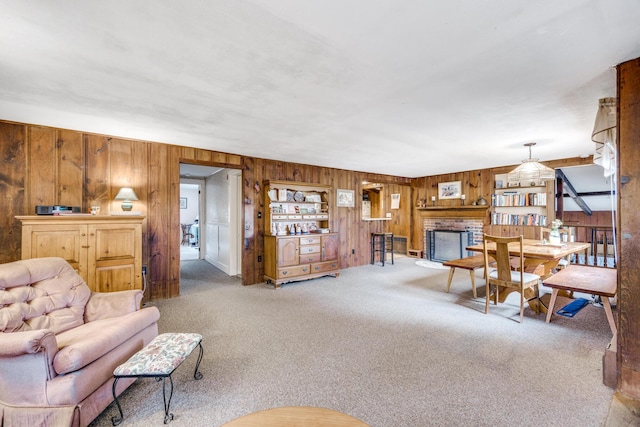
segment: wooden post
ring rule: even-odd
[[[640,200],[640,58],[620,64],[617,68],[618,94],[618,219],[619,224],[617,238],[620,250],[620,260],[618,270],[618,316],[617,359],[618,391],[636,400],[640,399],[640,315],[640,264],[638,260],[640,253],[640,211],[638,207]]]

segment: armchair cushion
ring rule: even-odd
[[[117,317],[140,309],[143,293],[141,290],[128,290],[126,291],[103,293],[92,293],[86,306],[84,316],[85,322],[90,322],[102,319]]]
[[[56,374],[66,374],[82,368],[113,350],[116,347],[159,319],[159,310],[155,307],[150,307],[119,317],[117,323],[110,319],[103,319],[88,323],[64,332],[57,335],[58,346],[60,349],[54,359],[53,364]]]

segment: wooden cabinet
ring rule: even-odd
[[[266,211],[265,216],[264,259],[265,280],[273,284],[277,289],[283,283],[314,278],[329,275],[339,276],[339,234],[329,232],[330,216],[329,204],[330,186],[286,181],[264,181],[263,186]]]
[[[330,233],[326,234],[313,234],[298,236],[265,236],[264,240],[265,248],[264,254],[265,270],[265,281],[274,284],[275,288],[279,288],[282,283],[310,279],[328,275],[339,276],[339,237],[337,233]]]
[[[70,215],[58,216],[21,216],[17,217],[22,223],[22,259],[57,256],[63,258],[71,264],[93,292],[107,292],[136,289],[142,289],[142,217]]]

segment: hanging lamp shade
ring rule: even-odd
[[[596,144],[592,163],[602,166],[604,170],[604,176],[608,177],[614,174],[616,169],[616,127],[617,123],[616,110],[616,98],[603,98],[599,100],[599,105],[592,134],[592,141]]]
[[[522,164],[512,171],[507,174],[507,182],[509,186],[533,186],[540,185],[546,181],[555,179],[556,175],[555,170],[539,163],[537,159],[531,158],[531,147],[537,143],[534,142],[523,144],[529,148],[529,158],[524,160]]]

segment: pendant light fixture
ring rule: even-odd
[[[521,162],[524,162],[515,169],[507,174],[507,182],[509,186],[533,186],[542,185],[546,181],[555,179],[556,175],[555,170],[539,163],[537,159],[532,159],[531,154],[531,147],[537,143],[531,142],[523,145],[529,148],[529,158]]]
[[[616,117],[617,99],[610,96],[610,98],[603,98],[599,100],[599,105],[592,134],[592,140],[596,145],[592,163],[602,166],[604,170],[604,177],[607,178],[614,174],[616,170],[616,131],[617,121]]]

